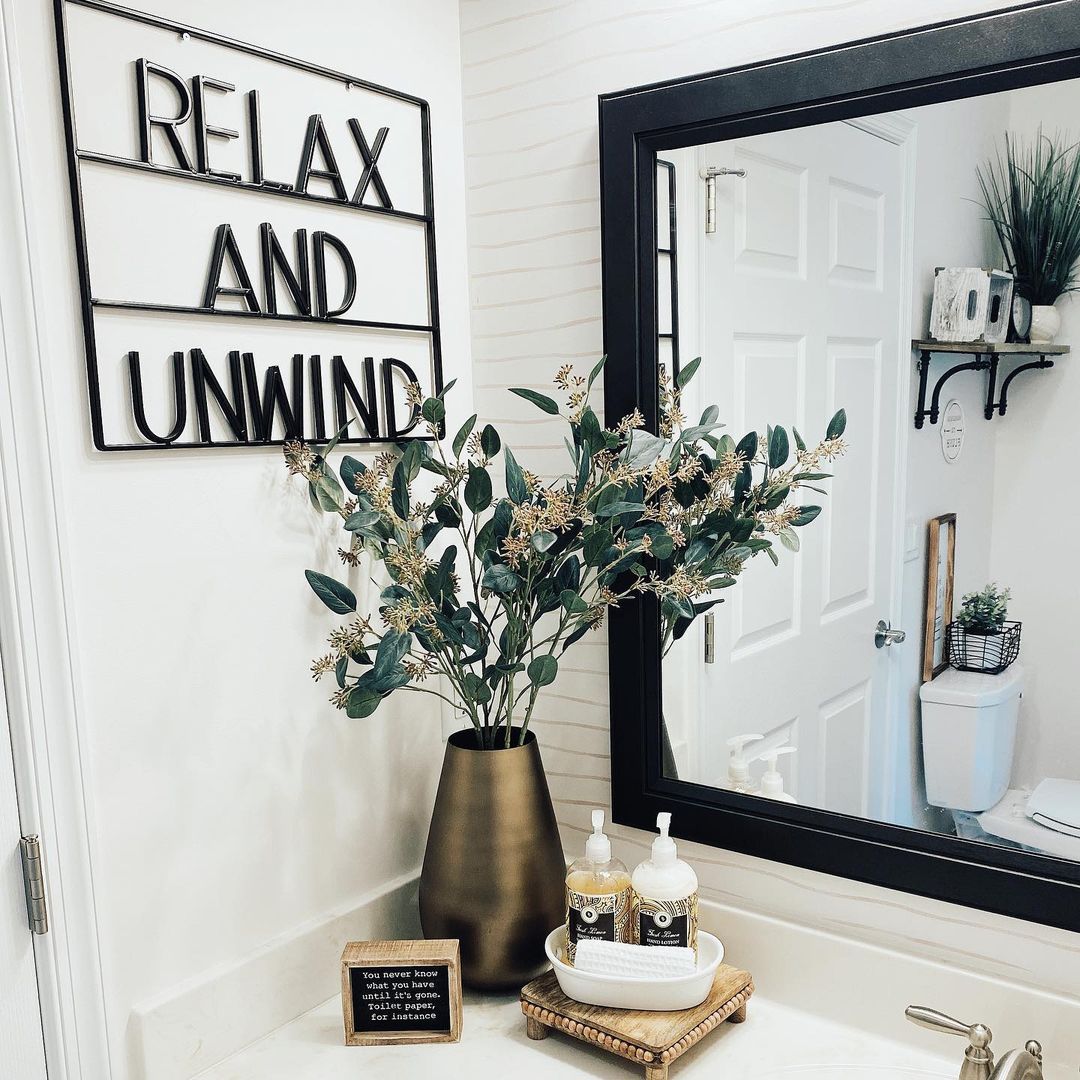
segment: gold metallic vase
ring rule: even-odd
[[[564,920],[565,864],[553,808],[535,736],[529,731],[523,746],[494,750],[479,750],[474,729],[454,733],[448,741],[420,881],[420,917],[427,938],[459,938],[463,981],[478,989],[516,989],[545,970],[544,937]]]

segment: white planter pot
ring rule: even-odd
[[[1031,323],[1029,335],[1029,339],[1032,344],[1052,344],[1060,329],[1061,317],[1057,308],[1052,305],[1033,305],[1031,311]]]

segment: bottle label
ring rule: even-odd
[[[678,900],[656,900],[646,897],[636,896],[633,922],[637,943],[644,946],[689,947],[697,950],[697,894]]]
[[[567,888],[567,962],[573,965],[577,944],[580,940],[591,939],[619,942],[628,942],[630,929],[630,889],[626,888],[617,892],[606,894],[591,894],[579,893]]]

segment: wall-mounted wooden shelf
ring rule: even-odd
[[[985,370],[989,373],[984,415],[988,421],[996,415],[1003,416],[1007,410],[1008,390],[1013,379],[1021,372],[1052,367],[1055,362],[1048,357],[1068,354],[1071,346],[1047,344],[965,342],[941,342],[928,339],[912,339],[912,347],[919,355],[917,366],[919,373],[918,403],[914,418],[916,430],[922,428],[927,417],[932,425],[937,423],[940,415],[940,396],[943,387],[952,376],[964,370]],[[950,353],[973,356],[972,360],[952,366],[937,379],[932,392],[929,409],[926,402],[931,357],[932,353]],[[997,383],[1001,356],[1023,357],[1029,356],[1038,358],[1012,368],[1001,383],[999,394]]]

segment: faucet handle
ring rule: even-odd
[[[1041,1044],[1035,1040],[1029,1040],[1025,1045],[1025,1049],[1037,1062],[1041,1067],[1043,1063],[1043,1053]]]
[[[984,1024],[967,1024],[932,1009],[922,1006],[909,1006],[905,1011],[906,1017],[915,1024],[943,1033],[959,1035],[967,1038],[969,1045],[965,1053],[965,1061],[960,1074],[960,1080],[988,1080],[993,1066],[993,1052],[989,1049],[993,1032]]]

